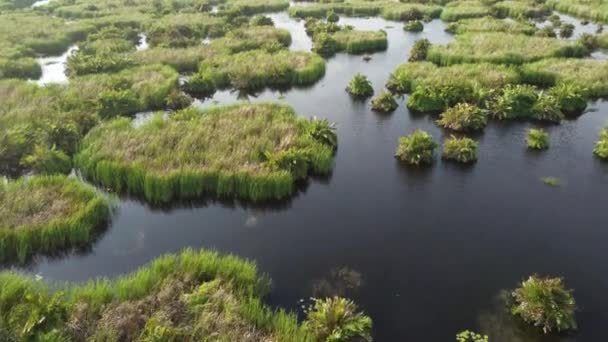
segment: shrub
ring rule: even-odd
[[[398,106],[397,102],[391,94],[383,91],[378,95],[372,99],[371,103],[371,107],[373,111],[380,112],[385,112],[383,113],[393,112]]]
[[[572,35],[574,31],[575,27],[573,24],[567,23],[565,23],[560,26],[560,37],[565,38],[570,38]]]
[[[600,133],[599,136],[600,140],[595,144],[594,151],[593,151],[595,155],[601,159],[608,160],[608,128],[604,128]]]
[[[109,203],[91,187],[74,178],[67,178],[63,176],[37,176],[26,178],[0,185],[0,213],[3,219],[0,225],[0,261],[25,263],[35,254],[50,254],[69,251],[70,249],[86,245],[94,238],[96,230],[107,222],[110,212]]]
[[[351,95],[358,97],[368,97],[373,95],[374,91],[371,82],[367,78],[367,77],[359,73],[357,73],[349,83],[346,89]]]
[[[549,148],[549,134],[545,130],[541,129],[529,129],[527,136],[527,145],[529,149],[541,150]]]
[[[441,114],[440,119],[436,121],[442,127],[457,131],[480,130],[484,128],[487,124],[487,115],[480,108],[475,105],[464,103],[460,103],[455,106],[449,108]]]
[[[409,62],[423,61],[426,60],[428,51],[431,45],[430,41],[427,39],[420,39],[415,41],[410,52],[410,55],[408,59]]]
[[[576,306],[575,301],[570,290],[566,289],[561,278],[545,278],[536,276],[532,276],[521,283],[521,286],[514,290],[512,293],[514,303],[511,307],[511,312],[515,315],[521,317],[525,322],[541,328],[545,332],[572,330],[576,329],[576,324],[574,313]]]
[[[558,123],[565,118],[561,108],[559,99],[552,95],[540,92],[537,97],[536,101],[532,108],[532,118],[536,120],[543,121]]]
[[[210,73],[204,72],[199,72],[189,77],[185,82],[183,86],[185,91],[189,94],[195,97],[210,97],[216,92],[215,84]]]
[[[274,26],[274,22],[273,22],[272,18],[263,15],[260,15],[253,17],[250,22],[251,25],[258,26]]]
[[[356,305],[351,301],[347,299],[339,297],[322,299],[315,299],[312,308],[308,311],[306,319],[303,325],[304,329],[312,333],[316,341],[338,342],[356,340],[371,342],[372,340],[371,334],[372,322],[370,318],[359,311]]]
[[[466,330],[461,332],[456,335],[456,341],[459,342],[487,342],[489,341],[489,337],[487,335],[483,335],[470,331]]]
[[[414,32],[422,32],[424,28],[424,26],[422,22],[418,20],[413,20],[405,23],[404,27],[403,27],[405,31]]]
[[[428,164],[432,163],[434,151],[438,146],[432,136],[426,132],[421,130],[415,130],[414,132],[407,136],[400,138],[398,147],[395,155],[397,159],[412,165]]]
[[[528,85],[507,85],[503,90],[502,94],[500,94],[490,106],[490,115],[500,120],[517,119],[522,119],[531,118],[533,115],[533,108],[537,101],[538,95],[535,87]]]
[[[443,153],[442,157],[447,160],[451,160],[462,163],[469,163],[477,161],[477,153],[478,143],[472,139],[465,137],[459,138],[452,136],[444,142],[443,149]]]

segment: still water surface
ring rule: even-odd
[[[374,320],[374,335],[377,341],[453,341],[456,332],[471,328],[491,335],[491,342],[544,341],[608,341],[608,268],[605,257],[608,238],[606,200],[608,188],[608,166],[593,158],[592,151],[598,132],[608,121],[608,102],[592,103],[593,111],[558,126],[545,127],[551,132],[551,149],[533,154],[525,149],[526,130],[535,125],[526,123],[490,123],[480,139],[479,162],[467,168],[438,160],[428,169],[411,169],[397,163],[393,155],[399,137],[421,127],[440,141],[447,135],[433,123],[434,117],[409,114],[402,97],[398,110],[391,114],[377,114],[369,110],[369,103],[352,100],[343,89],[357,71],[369,76],[377,93],[382,89],[394,67],[406,61],[414,40],[427,37],[433,43],[446,43],[453,40],[440,21],[430,22],[420,34],[405,33],[400,23],[376,19],[341,19],[341,24],[351,24],[360,29],[384,29],[388,33],[389,49],[364,62],[361,57],[339,54],[328,61],[326,76],[313,87],[286,92],[264,91],[253,98],[223,91],[198,106],[232,102],[239,98],[254,101],[276,100],[292,105],[300,115],[325,117],[336,123],[340,144],[331,178],[312,181],[290,201],[274,206],[254,207],[238,203],[211,202],[155,209],[134,200],[123,199],[111,226],[89,252],[57,259],[43,259],[30,266],[28,271],[56,281],[82,281],[99,275],[114,276],[132,271],[161,254],[175,252],[185,247],[212,248],[252,259],[273,279],[274,288],[268,299],[271,304],[298,311],[300,298],[309,298],[322,279],[340,290],[348,280],[335,280],[337,268],[355,277],[360,286],[346,290]],[[577,316],[581,332],[573,336],[541,337],[518,326],[495,300],[499,293],[533,274],[564,276],[568,286],[574,288],[580,311]],[[311,42],[304,32],[303,23],[290,20],[285,13],[272,15],[277,25],[291,30],[294,50],[310,50]],[[548,175],[561,179],[560,187],[548,187],[539,180]]]

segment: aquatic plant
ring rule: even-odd
[[[386,50],[388,46],[388,42],[386,32],[382,31],[362,31],[350,29],[343,29],[330,35],[331,37],[336,43],[337,52],[344,51],[350,54],[360,54]]]
[[[294,192],[294,182],[311,174],[325,175],[331,171],[336,140],[335,134],[328,122],[298,118],[290,107],[278,104],[262,103],[215,107],[204,111],[189,108],[176,113],[166,119],[159,115],[139,127],[134,127],[128,119],[116,119],[94,128],[83,141],[81,150],[74,160],[84,176],[118,192],[126,192],[143,197],[148,201],[165,203],[175,199],[199,198],[204,195],[226,198],[237,198],[254,201],[286,198]]]
[[[440,17],[443,21],[450,22],[458,21],[463,19],[483,17],[487,16],[492,15],[493,11],[491,7],[485,5],[480,2],[476,1],[462,1],[458,2],[451,2],[447,4]]]
[[[95,232],[109,220],[110,208],[108,201],[92,188],[74,178],[67,178],[63,176],[36,176],[0,184],[0,213],[3,219],[0,225],[0,262],[15,262],[24,263],[37,254],[55,254],[86,245],[96,236]]]
[[[393,112],[399,106],[393,96],[388,92],[383,91],[378,95],[371,100],[371,107],[373,111],[386,113]]]
[[[184,83],[183,87],[186,92],[192,96],[201,98],[208,97],[212,96],[216,90],[216,86],[214,82],[212,73],[208,72],[199,72],[189,77]]]
[[[339,21],[339,16],[332,10],[330,10],[327,15],[326,18],[327,22],[334,23],[335,23]]]
[[[350,94],[357,97],[361,97],[365,98],[373,95],[374,91],[371,82],[367,78],[367,77],[359,73],[352,78],[347,87],[346,91]]]
[[[79,284],[51,286],[27,276],[7,271],[0,273],[0,325],[7,340],[33,340],[56,341],[80,340],[115,341],[172,341],[203,340],[211,336],[223,341],[235,341],[247,336],[253,340],[269,340],[303,342],[314,340],[309,332],[299,325],[295,315],[281,310],[275,311],[263,304],[262,299],[269,290],[269,278],[258,273],[255,263],[229,255],[223,256],[213,251],[185,249],[179,253],[160,256],[147,265],[132,273],[111,280],[102,278]],[[342,327],[360,326],[361,317],[349,312]]]
[[[447,160],[455,161],[461,163],[471,163],[477,161],[477,153],[478,143],[474,140],[467,137],[463,137],[459,138],[452,135],[452,136],[445,141],[443,147],[443,152],[442,157]]]
[[[551,26],[545,26],[536,31],[534,35],[537,37],[552,38],[557,38],[557,35],[554,28]]]
[[[543,183],[544,184],[549,186],[556,187],[560,186],[561,182],[560,182],[559,178],[553,177],[542,177],[541,180]]]
[[[314,303],[308,312],[306,319],[303,324],[304,330],[309,331],[316,341],[337,342],[343,342],[350,341],[354,339],[363,341],[372,342],[371,334],[372,322],[370,318],[359,311],[355,303],[347,299],[339,297],[333,297],[324,299],[314,299]]]
[[[270,17],[262,15],[258,15],[253,17],[250,21],[250,25],[259,26],[274,26],[274,21]]]
[[[473,18],[460,20],[449,24],[449,32],[457,34],[463,34],[469,32],[500,32],[512,34],[522,34],[531,35],[535,33],[536,29],[534,26],[526,22],[514,21],[508,21],[488,16],[480,18]]]
[[[561,278],[557,278],[541,277],[534,275],[522,282],[520,286],[512,292],[513,303],[511,307],[511,312],[515,315],[521,318],[526,322],[542,329],[545,334],[554,331],[562,331],[573,330],[577,327],[574,315],[576,308],[575,301],[570,290],[566,289]]]
[[[422,61],[426,60],[427,54],[429,49],[431,45],[430,41],[427,39],[420,39],[415,41],[410,52],[410,55],[408,59],[408,62],[413,62]]]
[[[456,335],[456,341],[459,342],[488,342],[490,338],[486,335],[479,334],[472,331],[471,331],[466,330],[461,332]]]
[[[560,26],[560,37],[565,38],[570,38],[572,35],[574,31],[575,27],[573,24],[567,23],[565,23]]]
[[[589,52],[582,45],[562,40],[542,37],[514,34],[494,33],[467,33],[456,36],[456,41],[447,45],[433,45],[428,53],[427,59],[439,65],[448,65],[460,63],[477,63],[482,62],[506,64],[520,64],[552,57],[581,57]]]
[[[161,47],[182,48],[199,44],[201,40],[209,36],[219,36],[223,35],[226,25],[225,19],[221,17],[202,15],[198,13],[175,13],[162,16],[156,20],[151,21],[147,26],[144,31],[147,37],[148,44],[152,47]]]
[[[608,159],[608,128],[604,128],[600,133],[599,136],[600,140],[596,143],[593,151],[595,155],[601,159],[605,159],[604,160]]]
[[[405,31],[414,32],[422,32],[424,28],[424,26],[422,22],[418,20],[413,20],[406,22],[403,28]]]
[[[27,155],[22,158],[20,162],[21,166],[28,170],[30,170],[37,174],[68,174],[72,169],[72,165],[71,158],[63,151],[58,149],[54,146],[50,148],[45,145],[35,145],[32,151]]]
[[[441,114],[440,119],[436,121],[439,126],[453,130],[458,131],[481,130],[487,125],[487,114],[475,105],[466,103],[461,103],[449,108]]]
[[[497,12],[494,14],[500,17],[508,17],[520,19],[525,18],[539,18],[547,15],[551,12],[550,8],[545,5],[541,3],[524,1],[516,1],[507,0],[505,1],[500,1],[493,4],[493,9]]]
[[[379,16],[387,20],[403,21],[412,20],[419,20],[425,17],[434,18],[438,18],[442,11],[442,6],[414,3],[407,3],[387,1],[375,1],[371,2],[365,1],[360,1],[347,0],[327,3],[316,3],[305,6],[291,6],[288,11],[290,16],[300,18],[325,18],[330,11],[340,15],[355,17],[375,16]]]
[[[549,134],[545,130],[541,129],[529,129],[526,140],[527,141],[527,145],[529,149],[542,150],[549,148]]]
[[[541,91],[537,96],[536,102],[534,104],[532,108],[532,117],[534,120],[551,122],[558,123],[563,120],[565,116],[561,108],[560,100],[556,97],[550,94]]]
[[[0,79],[9,78],[32,79],[37,79],[41,77],[42,71],[40,66],[34,58],[27,58],[12,59],[8,59],[0,58]]]
[[[564,0],[547,0],[546,5],[558,11],[582,18],[586,18],[594,21],[608,23],[608,7],[606,3],[599,1]]]
[[[412,165],[428,164],[432,163],[434,151],[438,146],[438,145],[430,134],[422,130],[416,130],[408,136],[401,137],[395,155],[397,159]]]
[[[537,89],[535,87],[528,85],[507,85],[500,94],[496,98],[490,106],[490,115],[495,118],[500,120],[515,119],[525,119],[533,116],[533,108],[537,101],[538,97]]]

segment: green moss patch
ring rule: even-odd
[[[153,202],[167,202],[173,199],[195,198],[206,194],[220,197],[237,198],[255,201],[284,198],[294,193],[294,181],[305,178],[309,174],[326,174],[331,171],[334,151],[336,144],[335,135],[327,122],[298,118],[290,107],[276,104],[260,104],[252,105],[240,104],[201,111],[190,109],[175,114],[166,120],[158,116],[141,127],[135,128],[128,119],[118,119],[98,126],[84,140],[82,149],[75,161],[85,176],[115,190],[140,195]]]
[[[0,225],[0,262],[25,262],[35,254],[54,254],[91,243],[95,236],[95,231],[106,223],[109,218],[110,210],[108,202],[98,193],[94,189],[75,179],[61,176],[55,176],[49,177],[41,176],[18,180],[0,185],[0,214],[3,219]]]

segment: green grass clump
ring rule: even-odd
[[[427,54],[429,49],[431,45],[430,41],[427,39],[418,39],[420,40],[416,40],[411,49],[409,59],[408,57],[408,62],[415,62],[422,61],[426,60]]]
[[[215,17],[192,13],[181,13],[179,14],[171,14],[163,16],[156,20],[151,21],[149,25],[145,28],[145,33],[147,37],[150,47],[162,47],[181,48],[200,44],[201,40],[208,36],[220,36],[226,31],[226,21],[221,17]]]
[[[560,37],[565,38],[570,38],[573,34],[575,27],[573,24],[567,23],[565,23],[560,26],[560,32],[559,30],[560,36]]]
[[[487,17],[477,18],[465,19],[452,23],[448,26],[448,31],[452,33],[461,34],[472,32],[500,32],[512,34],[520,34],[531,35],[535,33],[536,29],[532,24],[515,21],[510,21],[494,18],[495,17],[485,16]]]
[[[40,78],[42,74],[42,70],[40,65],[34,58],[27,58],[12,59],[8,59],[0,58],[0,79],[16,78],[21,79],[36,79]]]
[[[509,85],[504,88],[502,92],[494,101],[490,106],[490,114],[495,118],[500,120],[517,119],[522,119],[531,118],[533,114],[533,108],[536,103],[538,96],[538,91],[534,86],[526,85]]]
[[[600,140],[596,143],[593,151],[595,155],[601,159],[608,160],[608,128],[604,128],[600,133],[599,136]]]
[[[587,107],[586,89],[570,83],[560,83],[550,89],[548,94],[556,98],[559,102],[559,106],[562,112],[566,115],[574,116],[582,114]]]
[[[456,341],[459,342],[489,342],[489,337],[486,335],[482,335],[478,333],[471,331],[466,330],[461,332],[456,335]]]
[[[373,95],[374,91],[371,82],[367,78],[367,77],[359,73],[352,78],[347,87],[346,91],[353,96],[365,98]]]
[[[227,0],[225,6],[225,11],[231,16],[242,15],[249,16],[261,13],[270,12],[276,12],[286,10],[289,6],[289,1],[285,0]]]
[[[445,128],[457,131],[463,131],[482,130],[487,124],[487,114],[475,105],[466,103],[460,103],[455,106],[449,108],[441,114],[440,118],[437,122],[437,124]]]
[[[136,64],[144,65],[155,64],[160,64],[167,65],[175,69],[181,73],[189,73],[196,72],[201,62],[211,58],[219,53],[216,49],[206,45],[198,45],[185,48],[152,48],[136,52],[131,55]]]
[[[263,298],[269,290],[269,278],[259,274],[255,263],[229,255],[223,256],[213,251],[185,249],[178,254],[170,254],[158,257],[149,264],[132,273],[111,280],[103,278],[92,280],[83,284],[52,286],[27,276],[9,272],[0,273],[0,324],[4,338],[8,340],[65,341],[108,341],[113,340],[142,342],[157,341],[202,341],[212,336],[219,341],[238,341],[244,336],[257,341],[269,340],[303,342],[315,341],[314,337],[298,323],[296,315],[282,310],[275,311],[263,304]],[[354,327],[361,327],[364,316],[349,312],[344,316],[346,324],[339,323],[335,328],[344,327],[348,332]],[[351,302],[346,306],[341,305],[337,308],[352,308]],[[372,324],[367,317],[366,326]]]
[[[304,86],[312,84],[322,78],[325,72],[325,61],[319,55],[303,52],[295,52],[283,50],[273,53],[260,50],[254,50],[231,55],[218,55],[201,63],[199,73],[212,80],[215,87],[219,89],[231,87],[236,89],[255,90],[267,87],[282,88],[293,86]]]
[[[371,109],[377,112],[387,113],[395,111],[398,106],[398,104],[392,94],[388,92],[382,92],[371,100]]]
[[[341,2],[321,3],[317,3],[304,6],[291,6],[288,11],[291,17],[306,18],[326,18],[329,13],[333,12],[340,15],[355,17],[372,16],[380,16],[385,19],[398,21],[419,20],[425,17],[432,18],[438,18],[442,11],[441,6],[416,3],[401,3],[387,0],[381,1],[372,1],[346,0]]]
[[[424,28],[424,27],[423,23],[419,20],[413,20],[406,22],[403,28],[405,31],[412,32],[422,32]]]
[[[454,136],[452,136],[444,142],[443,148],[443,152],[442,157],[447,160],[455,161],[461,163],[471,163],[477,161],[477,153],[478,143],[474,140],[467,137],[463,137],[459,138]]]
[[[432,164],[434,151],[438,146],[432,136],[426,132],[421,130],[416,130],[408,136],[401,137],[395,155],[397,159],[412,165]]]
[[[96,127],[83,141],[82,149],[75,159],[77,165],[86,177],[114,190],[139,195],[152,202],[168,202],[174,199],[197,198],[204,195],[258,201],[284,198],[294,193],[294,181],[305,178],[310,174],[326,175],[331,171],[334,151],[337,145],[332,126],[327,121],[309,120],[298,117],[289,106],[267,103],[263,104],[240,104],[214,108],[204,111],[189,109],[179,112],[166,119],[159,115],[140,127],[133,127],[129,119],[117,119]]]
[[[551,13],[550,8],[545,5],[531,1],[517,1],[508,0],[504,1],[500,1],[494,4],[493,7],[496,11],[496,14],[501,17],[505,17],[506,16],[519,19],[524,18],[539,18],[547,15]]]
[[[458,21],[463,19],[476,18],[488,16],[493,14],[493,9],[477,1],[462,1],[456,2],[448,3],[444,9],[440,16],[443,21],[450,22]]]
[[[584,96],[593,98],[608,97],[608,61],[585,59],[563,59],[549,59],[540,61],[522,66],[522,72],[523,80],[527,83],[543,86],[550,86],[565,83],[571,84],[577,87],[582,91]]]
[[[578,17],[586,18],[592,20],[605,23],[608,23],[608,4],[604,2],[600,1],[574,0],[547,0],[546,5],[558,11]]]
[[[354,340],[372,342],[371,334],[372,320],[364,314],[360,312],[356,304],[350,300],[338,297],[321,299],[314,299],[314,303],[308,312],[306,320],[303,327],[306,331],[309,331],[316,341],[349,341]]]
[[[598,47],[605,49],[608,49],[608,33],[604,33],[604,34],[597,35],[598,45]]]
[[[520,286],[512,292],[513,302],[511,309],[512,314],[521,318],[526,322],[542,329],[544,333],[574,330],[577,328],[574,313],[576,309],[576,304],[571,290],[566,289],[561,278],[545,278],[534,275],[522,282]]]
[[[527,141],[527,145],[529,149],[540,150],[549,149],[549,134],[545,130],[541,129],[529,129],[526,140]]]
[[[337,51],[344,51],[351,54],[359,54],[386,50],[388,46],[388,42],[386,33],[382,31],[362,31],[348,29],[344,29],[330,35],[337,42]]]
[[[94,239],[96,230],[102,226],[109,220],[110,208],[107,200],[92,188],[76,179],[62,176],[38,176],[9,182],[0,185],[0,213],[2,220],[0,227],[0,262],[15,262],[24,263],[37,254],[55,254],[88,244]]]
[[[456,36],[456,41],[447,45],[433,45],[428,53],[428,60],[440,65],[448,65],[462,63],[478,63],[483,62],[505,64],[521,64],[551,57],[581,57],[589,52],[581,45],[557,39],[515,34],[493,33],[468,33]]]
[[[262,48],[262,47],[273,44],[277,44],[283,47],[288,47],[291,43],[291,37],[289,31],[285,29],[276,28],[273,26],[250,26],[230,31],[223,37],[212,42],[212,46],[219,51],[224,51],[228,53],[235,53]]]

